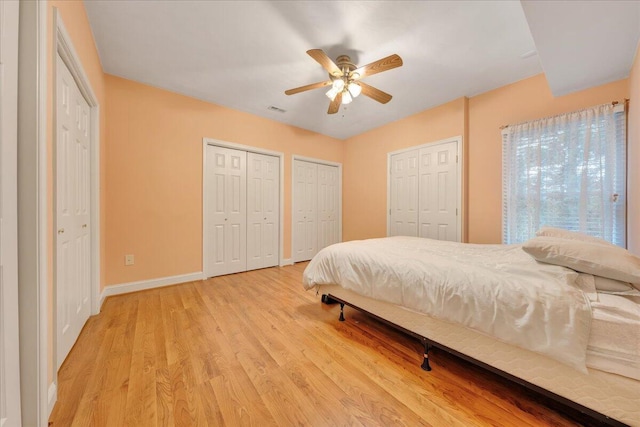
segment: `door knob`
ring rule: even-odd
[[[268,218],[264,217],[264,221],[265,220]]]
[[[58,234],[63,234],[64,232],[64,228],[58,229]]]
[[[226,221],[229,219],[225,218],[225,222]]]
[[[87,224],[83,224],[82,227],[83,228],[87,228]]]

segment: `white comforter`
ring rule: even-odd
[[[566,268],[536,262],[517,245],[486,245],[464,244],[412,237],[391,237],[341,243],[325,248],[314,257],[304,272],[303,283],[306,290],[321,284],[336,284],[362,295],[400,305],[439,318],[459,323],[508,343],[550,356],[586,373],[585,361],[591,318],[591,311],[588,299],[576,283],[579,274]]]

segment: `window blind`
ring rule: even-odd
[[[502,134],[503,150],[503,243],[520,243],[534,236],[536,231],[543,226],[551,226],[581,232],[602,238],[620,246],[626,246],[626,115],[623,107],[605,104],[583,110],[510,126],[504,129]]]

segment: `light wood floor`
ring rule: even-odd
[[[449,426],[492,425],[508,426],[575,425],[567,416],[550,409],[538,398],[522,388],[436,349],[430,358],[434,370],[426,373],[420,369],[422,347],[419,342],[349,308],[345,308],[346,322],[338,322],[339,305],[325,306],[312,291],[302,291],[301,276],[306,263],[282,268],[272,268],[113,297],[106,301],[100,314],[90,319],[59,373],[58,401],[49,420],[52,426],[136,426],[155,425],[182,426],[251,425],[358,426],[362,425]]]

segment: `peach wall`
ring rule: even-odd
[[[628,249],[635,254],[640,255],[640,43],[636,52],[634,64],[629,79],[630,91],[630,97],[628,121],[628,187],[627,191],[628,197]]]
[[[295,154],[343,163],[343,143],[335,139],[259,117],[113,76],[106,75],[106,83],[109,99],[107,110],[109,121],[106,179],[109,184],[106,190],[107,215],[106,258],[103,265],[107,285],[119,284],[202,271],[202,163],[203,137],[226,141],[285,153],[284,178],[284,258],[291,258],[291,156]],[[135,265],[124,266],[124,257],[127,253],[135,255]]]
[[[387,153],[409,147],[457,136],[464,136],[466,99],[460,99],[447,103],[348,139],[345,144],[345,158],[343,186],[343,240],[351,240],[386,236],[387,216],[386,212],[387,200]],[[392,108],[391,103],[388,108]]]
[[[104,172],[106,119],[104,112],[106,98],[105,94],[104,75],[84,6],[82,1],[72,1],[50,0],[48,3],[47,34],[48,32],[47,55],[47,167],[48,225],[47,229],[48,243],[47,263],[48,291],[49,300],[48,307],[48,342],[49,367],[48,372],[49,382],[53,381],[54,373],[54,367],[53,340],[55,335],[53,317],[53,247],[55,240],[53,217],[53,129],[52,114],[54,102],[53,98],[55,57],[53,50],[54,35],[53,8],[57,9],[95,94],[102,109],[100,120],[100,142],[101,172],[100,181],[101,189],[105,188],[105,177]],[[102,222],[100,231],[101,237],[101,264],[104,265],[104,246],[105,226]],[[101,211],[100,216],[104,218],[106,211],[106,204],[102,190],[100,196]],[[104,268],[101,272],[101,283],[104,284]]]
[[[469,241],[475,243],[501,243],[502,193],[501,126],[507,125],[572,111],[616,100],[621,101],[629,95],[628,79],[622,80],[560,97],[553,97],[547,84],[545,76],[541,74],[536,76],[511,84],[469,99],[469,152],[468,199]]]

